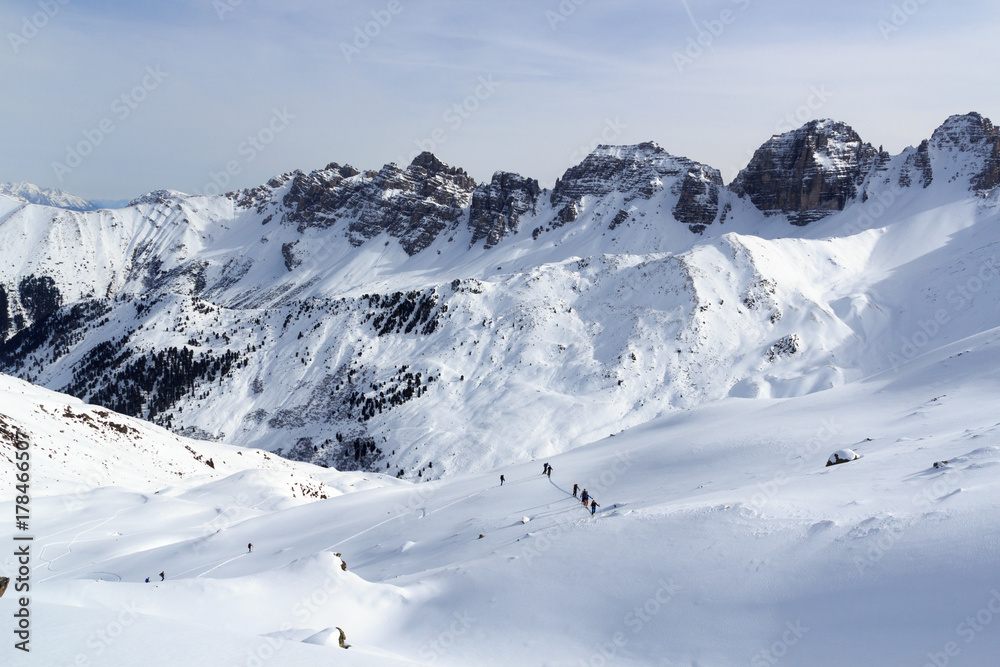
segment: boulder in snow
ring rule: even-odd
[[[849,462],[857,459],[860,457],[853,450],[847,449],[843,449],[834,453],[829,457],[826,465],[827,467]]]

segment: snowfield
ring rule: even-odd
[[[687,410],[547,459],[415,485],[370,475],[360,489],[308,503],[294,502],[283,476],[248,470],[208,480],[200,473],[138,492],[123,485],[33,498],[33,652],[6,664],[176,665],[467,664],[597,665],[880,664],[991,664],[1000,649],[1000,582],[996,572],[1000,535],[993,512],[1000,498],[1000,419],[991,408],[1000,396],[1000,330],[991,330],[921,356],[897,369],[839,388],[790,399],[729,399]],[[3,403],[26,391],[14,419],[38,441],[43,425],[31,402],[51,405],[59,399],[7,378]],[[159,475],[125,445],[95,434],[87,446],[128,463],[139,478]],[[60,478],[73,464],[44,456],[34,457],[35,478]],[[574,482],[588,489],[601,505],[594,517],[570,496]],[[184,459],[184,442],[161,431],[160,456]],[[346,492],[356,474],[321,471],[315,478]],[[826,457],[843,447],[856,450],[861,459],[827,468]],[[337,626],[345,630],[351,649],[337,648]],[[543,461],[553,466],[551,480],[541,475]],[[12,609],[10,592],[0,605]],[[14,514],[8,501],[0,513]]]

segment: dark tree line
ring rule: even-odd
[[[394,376],[385,382],[373,383],[369,392],[353,391],[347,396],[346,401],[349,407],[356,411],[360,409],[359,421],[366,421],[386,410],[399,406],[413,399],[418,398],[426,392],[429,384],[434,381],[434,377],[428,377],[425,384],[422,374],[410,372],[404,364]]]
[[[9,306],[7,293],[4,287],[0,284],[0,343],[4,342],[7,338],[7,334],[10,329],[11,325],[9,314]]]
[[[171,347],[157,352],[145,354],[112,371],[98,363],[83,363],[74,371],[74,381],[70,388],[79,389],[86,387],[89,401],[128,415],[154,420],[157,415],[170,409],[182,398],[193,393],[197,384],[204,381],[211,382],[229,375],[241,356],[237,352],[227,351],[217,357],[209,353],[201,353],[196,357],[192,349]],[[113,346],[102,347],[102,343],[95,348],[95,353],[104,360],[112,361],[114,357]],[[126,354],[117,358],[119,362],[126,360]]]
[[[433,293],[425,294],[415,291],[405,293],[397,292],[387,295],[362,295],[368,302],[369,311],[365,320],[370,320],[379,336],[394,333],[410,333],[415,330],[424,335],[432,334],[437,328],[438,318],[433,315],[438,302],[437,295]]]

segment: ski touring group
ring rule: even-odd
[[[574,483],[572,494],[574,498],[580,498],[585,509],[589,509],[592,516],[596,514],[597,508],[600,506],[584,487],[581,494],[581,488],[578,484]],[[542,474],[551,480],[553,468],[548,462],[543,464],[543,470]],[[506,480],[504,474],[500,474],[500,486],[503,486]]]

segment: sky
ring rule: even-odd
[[[729,182],[766,139],[818,117],[849,122],[864,140],[895,153],[924,139],[950,115],[977,111],[999,122],[1000,4],[991,1],[897,0],[613,0],[350,0],[173,0],[166,2],[115,0],[6,0],[0,8],[0,110],[0,181],[26,181],[93,199],[128,199],[160,187],[205,194],[257,185],[282,172],[319,169],[332,162],[373,170],[391,161],[404,165],[424,149],[483,182],[502,169],[535,178],[546,187],[599,143],[626,144],[655,141],[669,152],[715,166]]]

